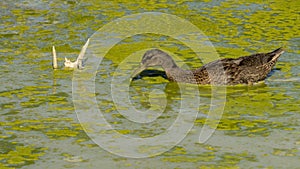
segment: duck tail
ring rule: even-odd
[[[284,53],[284,49],[281,47],[269,53],[268,54],[272,56],[271,62],[272,61],[277,60],[280,56],[280,55]]]

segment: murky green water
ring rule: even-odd
[[[300,164],[300,139],[299,135],[300,103],[300,52],[299,48],[300,40],[300,3],[296,1],[274,1],[269,3],[262,1],[233,1],[173,2],[167,1],[161,2],[151,1],[147,2],[115,1],[80,1],[76,0],[60,1],[2,1],[0,3],[1,40],[0,51],[1,84],[0,89],[0,168],[171,168],[297,168]],[[185,139],[171,150],[158,156],[144,159],[135,159],[120,157],[104,151],[87,136],[77,119],[72,100],[72,81],[73,71],[62,68],[63,57],[76,58],[82,46],[91,35],[108,22],[126,15],[150,11],[163,12],[176,15],[193,23],[209,37],[221,57],[236,57],[253,53],[270,51],[281,46],[285,47],[286,51],[280,58],[272,75],[263,83],[253,86],[235,86],[227,87],[226,104],[222,118],[213,136],[204,144],[198,143],[199,134],[210,106],[211,88],[206,86],[199,87],[201,103],[199,107],[200,112],[191,131]],[[178,86],[160,77],[148,77],[132,82],[130,90],[132,101],[139,110],[149,109],[149,94],[154,88],[166,92],[168,104],[163,114],[154,123],[140,125],[132,124],[119,114],[108,95],[110,91],[109,87],[96,86],[96,95],[99,108],[111,124],[122,134],[146,137],[158,134],[167,129],[176,118],[180,104],[180,96]],[[197,68],[202,64],[189,49],[174,39],[157,35],[147,34],[126,39],[111,49],[102,62],[95,81],[100,84],[108,83],[113,72],[122,61],[121,59],[135,52],[146,48],[157,47],[173,52],[190,67]],[[60,69],[53,71],[51,65],[51,48],[54,44],[58,53]],[[141,58],[129,63],[128,70],[136,66]],[[218,123],[212,121],[209,125],[213,126]]]

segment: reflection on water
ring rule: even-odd
[[[96,2],[71,0],[63,2],[53,1],[21,1],[15,0],[12,2],[0,1],[1,32],[0,65],[1,70],[0,101],[0,168],[44,168],[48,166],[55,168],[97,168],[101,165],[105,168],[212,168],[297,168],[299,164],[299,117],[300,109],[299,88],[300,63],[299,40],[299,2],[277,1],[270,3],[251,1],[237,1],[175,2],[162,3],[121,1],[117,3],[109,1]],[[115,156],[101,149],[86,135],[77,119],[72,100],[72,70],[62,69],[64,56],[75,59],[86,39],[105,24],[121,16],[147,11],[158,11],[173,14],[188,20],[200,28],[212,41],[221,57],[236,57],[253,53],[270,51],[281,46],[286,47],[286,52],[280,58],[272,75],[265,82],[252,86],[227,86],[226,106],[221,120],[214,135],[204,144],[198,143],[198,138],[211,104],[211,86],[199,86],[200,97],[199,112],[193,128],[184,140],[169,151],[159,156],[145,159],[131,159]],[[148,137],[164,132],[178,116],[181,96],[177,84],[169,82],[161,76],[156,77],[144,77],[130,83],[130,98],[136,109],[143,110],[150,108],[149,98],[153,90],[158,89],[166,94],[167,105],[160,117],[150,123],[140,124],[132,123],[118,113],[109,95],[111,90],[110,86],[96,85],[96,96],[99,107],[109,122],[121,133],[129,136]],[[146,34],[126,39],[110,50],[100,65],[96,78],[97,84],[109,83],[119,63],[127,56],[142,49],[156,47],[172,52],[185,63],[175,58],[177,64],[194,68],[200,67],[202,63],[189,48],[174,39],[158,35]],[[51,67],[51,48],[54,44],[56,47],[60,69],[53,71]],[[136,67],[142,56],[137,56],[136,60],[128,63],[127,73]],[[158,96],[156,104],[160,104],[162,97]],[[214,126],[218,122],[210,121],[209,125]],[[140,151],[148,151],[146,147]]]

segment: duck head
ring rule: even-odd
[[[144,70],[148,68],[149,67],[160,66],[165,70],[171,67],[177,66],[176,65],[172,58],[166,53],[161,50],[157,49],[152,49],[148,51],[143,55],[142,60],[139,67],[137,68],[131,76],[131,78],[135,77],[136,76]]]

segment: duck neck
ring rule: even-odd
[[[180,69],[175,62],[171,57],[172,56],[166,55],[166,57],[165,57],[162,65],[161,65],[163,69],[167,72],[171,71],[175,69]]]
[[[189,73],[190,75],[189,71],[184,70],[177,66],[177,65],[173,59],[169,56],[168,58],[167,56],[162,65],[162,67],[164,70],[169,80],[174,81],[182,81],[182,77],[186,77]]]

